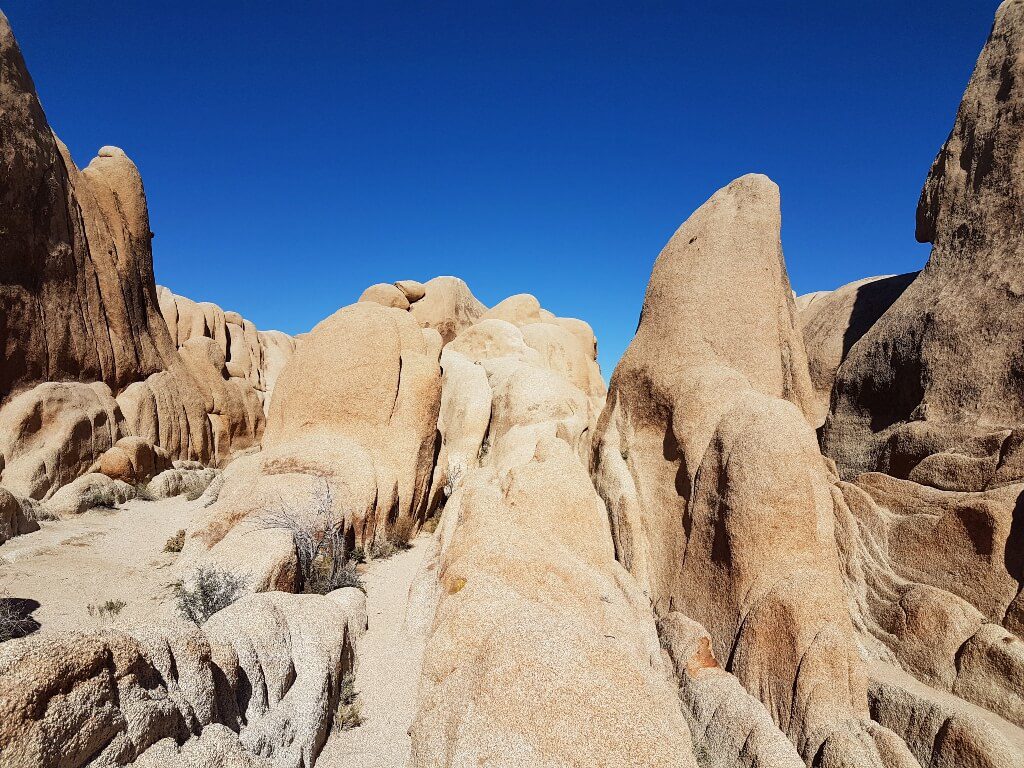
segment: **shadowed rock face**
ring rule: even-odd
[[[820,292],[796,299],[800,311],[799,318],[807,353],[810,374],[816,395],[816,405],[812,424],[817,427],[823,424],[829,412],[831,395],[839,368],[857,342],[898,298],[914,279],[918,273],[867,278],[845,285],[831,292]]]
[[[106,146],[82,173],[50,129],[6,17],[0,14],[0,136],[7,150],[0,157],[0,281],[0,402],[39,381],[103,381],[115,391],[164,368],[175,352],[157,306],[146,201],[137,168],[121,150]]]
[[[1024,35],[1024,3],[1014,0],[1001,4],[992,31],[967,88],[952,131],[929,173],[918,208],[918,239],[934,245],[925,269],[854,347],[838,372],[832,410],[823,430],[823,448],[836,462],[845,478],[870,469],[904,476],[929,454],[943,454],[951,471],[980,460],[988,465],[977,472],[969,490],[981,490],[990,484],[1024,479],[1022,443],[1024,416],[1024,279],[1020,270],[1024,252]]]

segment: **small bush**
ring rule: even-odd
[[[201,625],[215,613],[237,601],[244,594],[246,580],[231,572],[212,568],[201,567],[196,571],[190,585],[180,581],[172,585],[176,598],[178,611],[181,616],[197,625]]]
[[[451,497],[455,490],[460,486],[465,474],[465,467],[460,463],[449,465],[446,474],[446,481],[443,490],[444,495],[446,499]]]
[[[333,724],[333,731],[346,731],[358,727],[364,723],[361,711],[361,706],[358,700],[358,693],[355,688],[355,681],[353,673],[347,673],[342,680],[338,706],[335,712]]]
[[[337,571],[335,579],[329,591],[346,587],[355,587],[365,592],[365,586],[362,579],[357,570],[355,562],[349,561],[342,568]]]
[[[488,434],[482,442],[478,454],[478,458],[480,462],[483,462],[489,454],[491,447],[491,443],[490,434]]]
[[[329,485],[325,479],[321,478],[314,486],[309,506],[302,508],[295,508],[282,500],[278,507],[267,511],[256,518],[257,526],[266,530],[275,529],[287,531],[291,534],[303,583],[302,592],[313,594],[325,594],[351,580],[353,574],[346,576],[340,574],[346,566],[346,557],[344,537],[344,519],[335,518],[333,495]]]
[[[101,620],[107,620],[118,616],[127,604],[124,600],[108,600],[98,605],[92,604],[87,606],[88,614],[92,617]]]
[[[437,511],[423,523],[420,529],[420,531],[429,534],[434,534],[439,524],[441,517],[440,511]]]
[[[167,553],[180,553],[182,550],[184,545],[186,534],[185,529],[179,529],[177,533],[168,539],[164,547],[163,551]]]
[[[360,545],[356,545],[349,554],[348,559],[350,562],[359,563],[366,563],[366,554],[364,548]]]

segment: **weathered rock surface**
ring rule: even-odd
[[[918,240],[934,244],[927,266],[854,347],[838,372],[833,410],[824,426],[823,447],[847,479],[870,469],[906,477],[916,460],[943,453],[950,468],[980,459],[995,464],[998,475],[981,471],[973,490],[982,490],[991,483],[1024,480],[1020,434],[1024,415],[1021,380],[1024,357],[1024,329],[1019,320],[1024,310],[1024,292],[1019,269],[1024,248],[1020,211],[1024,208],[1024,155],[1020,150],[1024,129],[1024,4],[1014,0],[1000,5],[995,24],[967,88],[952,131],[930,171],[918,208]],[[904,446],[913,443],[911,456]]]
[[[0,544],[15,536],[39,530],[39,526],[33,514],[33,508],[31,504],[15,496],[0,486]]]
[[[207,302],[199,303],[172,293],[162,286],[157,286],[161,311],[175,345],[181,350],[192,338],[212,338],[225,361],[225,371],[229,379],[241,387],[254,389],[266,413],[269,409],[270,399],[278,376],[296,349],[297,343],[294,338],[279,331],[260,331],[252,323],[234,312],[226,312],[215,304]]]
[[[103,454],[114,446],[124,433],[122,412],[106,384],[97,381],[91,384],[48,382],[17,395],[0,409],[0,484],[17,495],[37,499],[44,498],[87,471]]]
[[[817,404],[812,421],[814,427],[822,426],[829,411],[831,394],[838,370],[854,345],[898,298],[918,273],[909,273],[904,275],[872,277],[850,283],[830,292],[822,291],[796,300],[800,310],[799,317]]]
[[[486,307],[476,299],[464,281],[456,277],[443,276],[434,278],[421,285],[424,295],[411,304],[409,311],[421,327],[437,329],[446,344],[471,325],[486,311]]]
[[[695,766],[688,730],[668,682],[647,600],[614,557],[604,510],[571,446],[555,436],[556,426],[541,415],[531,423],[520,423],[498,440],[486,457],[487,466],[469,471],[445,506],[433,553],[413,592],[429,603],[436,600],[436,612],[419,605],[410,612],[419,618],[433,614],[424,659],[418,710],[411,732],[413,766],[627,765]]]
[[[165,367],[173,356],[173,348],[159,313],[153,277],[151,246],[145,196],[137,169],[122,151],[108,147],[81,173],[50,129],[6,17],[0,14],[0,135],[5,147],[0,174],[5,180],[0,196],[0,302],[4,308],[0,321],[0,404],[17,392],[48,380],[102,381],[115,391]]]
[[[14,768],[33,766],[181,766],[174,758],[202,758],[209,766],[232,765],[216,761],[220,756],[242,766],[264,765],[285,768],[312,766],[325,740],[337,703],[341,678],[354,664],[354,649],[367,624],[362,594],[349,588],[325,596],[269,594],[247,596],[214,615],[202,628],[183,626],[91,633],[62,633],[8,642],[0,646],[0,764]]]
[[[848,611],[832,524],[833,514],[828,472],[810,425],[816,405],[779,240],[781,222],[777,187],[764,176],[745,176],[719,191],[676,232],[655,263],[636,335],[615,371],[597,435],[592,468],[596,486],[608,506],[617,555],[649,595],[661,621],[675,611],[707,628],[711,652],[761,704],[807,763],[830,766],[913,765],[913,760],[897,736],[869,720],[866,678]],[[777,753],[777,739],[757,739],[768,752],[748,759],[764,760]],[[731,706],[749,708],[751,702],[733,695]],[[702,722],[723,733],[726,725]]]
[[[255,568],[245,542],[254,542],[252,527],[259,527],[259,515],[284,504],[300,512],[312,505],[325,480],[336,519],[343,520],[348,546],[369,545],[377,538],[407,539],[425,517],[436,448],[437,417],[440,404],[440,335],[432,329],[421,329],[408,312],[365,301],[342,309],[312,329],[280,376],[260,454],[234,463],[224,475],[224,488],[193,536],[197,547],[213,548],[209,555],[220,558],[230,551],[240,567]],[[268,583],[273,580],[268,574],[282,572],[281,551],[264,559],[267,573],[255,573],[256,582]]]
[[[85,472],[120,439],[135,435],[164,450],[173,458],[224,464],[236,453],[258,445],[274,380],[295,346],[285,334],[262,333],[238,315],[176,297],[155,286],[147,202],[138,170],[121,149],[107,146],[80,172],[50,129],[6,17],[0,15],[0,136],[4,183],[0,196],[0,367],[0,483],[19,496],[42,499]]]

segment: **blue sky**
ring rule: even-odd
[[[632,337],[652,262],[669,236],[713,191],[746,172],[768,173],[783,190],[783,245],[792,282],[798,293],[831,288],[866,275],[910,271],[923,265],[929,250],[913,240],[916,201],[932,159],[951,128],[957,106],[998,4],[993,1],[741,2],[718,3],[436,2],[104,2],[101,11],[80,2],[6,0],[2,6],[15,30],[51,124],[83,166],[104,143],[123,147],[141,168],[151,211],[157,280],[176,292],[238,311],[261,327],[301,333],[375,282],[455,273],[489,306],[514,293],[531,292],[556,314],[584,318],[596,328],[606,377]]]

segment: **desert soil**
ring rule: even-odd
[[[40,604],[31,616],[41,624],[40,632],[93,629],[105,626],[127,626],[150,623],[174,615],[174,602],[169,585],[175,578],[173,566],[179,555],[162,552],[166,543],[179,529],[186,528],[200,509],[199,501],[190,502],[184,496],[158,501],[133,500],[115,509],[96,509],[72,518],[40,522],[42,530],[10,539],[0,546],[0,592],[6,591],[10,597],[33,600]],[[90,616],[89,605],[100,605],[109,600],[127,603],[118,616],[106,619]]]
[[[389,558],[370,562],[363,576],[367,592],[368,630],[359,646],[356,682],[364,724],[351,730],[332,734],[317,762],[317,768],[405,768],[410,749],[408,730],[416,710],[417,689],[424,646],[423,637],[406,630],[405,618],[409,589],[430,541],[428,536],[424,535],[415,540],[412,547]]]

